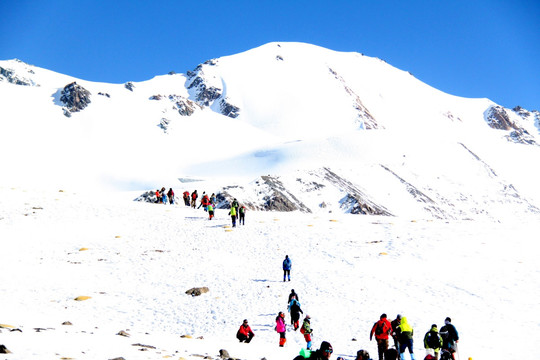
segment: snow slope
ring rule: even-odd
[[[530,350],[522,345],[522,332],[511,331],[519,322],[533,338],[540,334],[537,319],[540,272],[535,258],[536,236],[530,222],[432,221],[333,214],[329,216],[288,213],[248,212],[245,226],[231,229],[226,210],[218,210],[215,220],[208,221],[205,212],[184,207],[133,202],[133,193],[89,197],[67,191],[50,191],[1,187],[0,194],[2,253],[0,324],[8,325],[23,332],[0,328],[0,342],[13,352],[6,359],[72,358],[81,359],[111,358],[142,359],[175,358],[194,359],[201,354],[217,359],[220,349],[227,349],[232,357],[243,359],[292,359],[305,344],[301,335],[289,329],[285,348],[278,348],[278,335],[273,331],[276,312],[286,311],[286,297],[293,287],[299,295],[305,313],[311,315],[316,347],[323,339],[332,342],[336,356],[352,359],[357,350],[364,348],[376,357],[376,344],[369,341],[369,329],[383,311],[393,318],[399,313],[408,317],[415,330],[415,351],[419,359],[423,355],[422,340],[432,323],[442,326],[445,316],[451,316],[460,333],[460,359],[523,358]],[[251,344],[238,344],[233,336],[244,318],[248,319],[257,336]],[[281,262],[287,253],[293,260],[292,282],[282,283]],[[186,295],[185,291],[196,286],[208,286],[209,292],[197,297]],[[77,296],[91,296],[87,301],[74,301]],[[153,346],[145,351],[133,344]],[[129,333],[128,338],[117,335],[121,330]]]

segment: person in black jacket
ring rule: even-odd
[[[443,341],[442,348],[444,350],[448,350],[451,354],[453,359],[455,359],[454,354],[456,352],[457,344],[459,341],[459,336],[457,331],[455,327],[451,322],[451,318],[447,317],[445,320],[445,325],[440,329],[439,333],[441,336]]]
[[[290,313],[291,319],[291,323],[294,327],[295,332],[299,327],[300,312],[301,313],[303,314],[300,304],[297,299],[292,299],[290,303],[289,304],[288,309]]]

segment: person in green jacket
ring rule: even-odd
[[[311,319],[309,315],[306,315],[303,322],[300,332],[304,335],[305,340],[307,344],[307,350],[311,350],[312,345],[312,341],[311,336],[312,331],[310,323],[310,319]]]
[[[438,360],[439,358],[439,353],[442,347],[443,343],[442,337],[440,335],[436,324],[433,324],[430,330],[425,334],[424,339],[424,345],[425,349],[432,349],[434,352],[435,359]]]
[[[232,222],[232,227],[236,227],[236,218],[237,216],[236,207],[232,206],[231,207],[229,214],[231,216]]]
[[[406,349],[408,349],[411,357],[411,360],[415,360],[415,356],[413,350],[413,330],[412,326],[408,322],[407,317],[402,317],[400,325],[397,327],[396,331],[398,339],[400,346],[399,353],[400,351],[400,359],[405,360],[404,354]]]

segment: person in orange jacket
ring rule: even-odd
[[[239,329],[236,336],[239,341],[242,342],[248,343],[252,340],[255,335],[248,324],[248,320],[246,319],[245,319]]]
[[[389,336],[392,330],[391,324],[388,320],[386,314],[382,314],[379,321],[375,322],[371,330],[370,335],[370,342],[374,335],[377,342],[378,348],[378,354],[379,360],[383,360],[385,351],[388,349],[389,343]]]

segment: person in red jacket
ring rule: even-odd
[[[248,324],[248,320],[246,319],[245,319],[239,329],[236,336],[239,341],[241,342],[250,343],[254,336],[255,335]]]
[[[370,335],[370,341],[372,340],[374,333],[377,342],[378,348],[378,352],[379,360],[383,360],[385,351],[388,349],[389,343],[389,334],[391,333],[392,329],[391,323],[388,320],[386,314],[382,314],[379,321],[375,322],[371,330]]]

